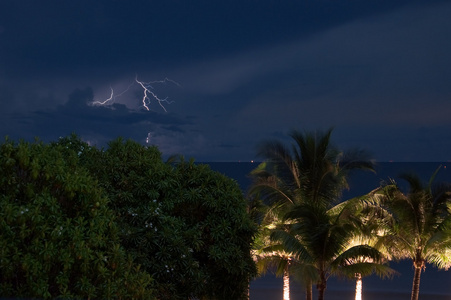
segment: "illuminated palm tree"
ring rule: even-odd
[[[258,272],[261,276],[271,269],[275,271],[276,276],[283,276],[283,300],[290,300],[290,275],[292,275],[306,287],[306,300],[312,300],[311,282],[311,278],[314,278],[315,274],[312,267],[295,259],[292,253],[286,252],[282,243],[270,239],[271,234],[277,227],[276,221],[261,229],[258,236],[255,241],[255,246],[253,252],[253,256],[256,262]],[[309,279],[306,283],[305,279]]]
[[[283,277],[283,300],[290,300],[290,268],[291,256],[289,253],[285,253],[282,249],[278,250],[274,249],[270,250],[267,248],[254,253],[259,274],[265,274],[268,269],[276,268],[275,275]]]
[[[395,189],[395,185],[387,185],[379,187],[365,195],[348,200],[343,202],[331,209],[331,213],[345,215],[345,218],[353,223],[358,233],[350,242],[348,247],[353,247],[359,245],[366,245],[377,249],[383,257],[380,261],[374,261],[371,257],[365,256],[361,256],[356,259],[349,260],[348,263],[350,267],[347,273],[347,277],[356,279],[355,296],[355,300],[361,300],[363,285],[362,278],[374,273],[380,277],[391,277],[398,273],[394,270],[388,267],[387,262],[393,259],[390,253],[383,243],[380,242],[380,237],[385,234],[385,226],[388,214],[380,207],[378,199],[383,199],[387,191]],[[347,210],[343,214],[341,210]],[[355,274],[352,272],[355,267]]]
[[[361,256],[355,259],[348,260],[349,265],[356,269],[355,272],[357,273],[352,273],[353,270],[348,270],[348,277],[352,277],[356,280],[355,291],[355,300],[362,300],[363,288],[363,277],[376,273],[380,277],[391,277],[398,272],[390,268],[386,264],[391,258],[389,254],[383,249],[377,249],[380,253],[382,255],[380,260],[378,261],[373,260],[370,256]],[[363,236],[357,238],[357,240],[351,240],[350,247],[361,245],[366,245],[374,248],[377,242],[377,238],[367,238]]]
[[[328,209],[323,205],[315,203],[302,203],[296,206],[285,216],[289,223],[281,226],[279,231],[273,231],[271,236],[272,240],[281,242],[287,252],[291,253],[295,259],[314,266],[317,272],[317,280],[318,299],[323,300],[329,276],[337,276],[351,278],[358,274],[358,276],[366,276],[375,272],[381,276],[390,276],[394,271],[384,264],[385,256],[379,251],[361,240],[362,233],[357,217],[353,219],[355,207],[359,205],[358,199],[353,199]]]
[[[414,275],[412,287],[411,300],[417,300],[419,295],[420,277],[425,268],[426,263],[430,263],[442,269],[448,269],[451,265],[451,186],[447,184],[434,184],[434,180],[439,169],[437,169],[425,186],[415,174],[404,174],[399,177],[408,183],[408,193],[403,193],[400,188],[387,190],[386,197],[379,199],[381,207],[389,217],[387,222],[386,233],[380,240],[389,250],[396,259],[412,259],[414,268]]]
[[[260,228],[254,242],[254,246],[252,251],[252,255],[256,263],[259,275],[264,275],[269,270],[274,270],[276,275],[277,276],[283,276],[283,300],[290,300],[290,267],[292,266],[291,255],[283,250],[283,246],[279,243],[275,243],[270,240],[270,235],[275,226],[280,223],[280,219],[278,215],[278,210],[272,209],[268,206],[262,205],[260,199],[253,198],[250,204],[250,214],[259,225]]]
[[[271,224],[276,220],[288,220],[282,218],[294,208],[304,203],[316,203],[320,206],[329,207],[340,200],[342,191],[348,187],[347,178],[350,171],[357,169],[364,169],[373,170],[373,164],[363,151],[351,151],[343,152],[331,144],[330,137],[333,130],[329,130],[324,133],[312,132],[302,133],[298,131],[292,131],[289,136],[295,141],[290,149],[278,141],[271,141],[263,143],[259,148],[259,155],[264,158],[264,162],[257,167],[251,174],[254,181],[249,192],[250,197],[261,199],[267,208],[262,220],[262,224],[267,225]],[[312,275],[304,280],[310,284],[307,288],[307,299],[311,299],[311,283],[318,279]],[[303,260],[297,260],[299,265],[310,266],[314,265],[305,256]],[[284,224],[279,224],[278,235],[282,231],[289,236],[288,228],[283,228]],[[284,252],[289,254],[292,250]]]

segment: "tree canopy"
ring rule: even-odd
[[[0,230],[0,292],[1,296],[52,298],[84,298],[231,299],[246,299],[249,280],[257,273],[250,252],[256,227],[248,216],[244,197],[236,181],[211,170],[209,166],[182,160],[164,162],[157,148],[144,146],[130,140],[118,139],[110,142],[107,149],[96,149],[73,135],[47,145],[41,142],[30,143],[6,141],[1,145],[0,170],[0,199],[1,203]]]
[[[175,162],[163,162],[161,154],[156,147],[145,147],[131,140],[125,141],[118,139],[111,142],[105,151],[86,151],[88,167],[108,194],[111,208],[117,213],[120,227],[122,244],[155,279],[156,284],[155,288],[159,299],[183,299],[203,296],[215,299],[245,299],[249,281],[255,273],[255,267],[250,255],[251,245],[256,228],[246,213],[246,202],[241,190],[235,181],[211,170],[208,165],[196,164],[192,161],[185,161],[181,158]],[[68,141],[74,145],[78,142]]]
[[[46,145],[40,142],[31,144],[23,142],[17,144],[7,139],[0,148],[0,292],[2,296],[49,298],[152,298],[150,287],[151,279],[149,275],[139,270],[119,242],[119,229],[115,221],[114,213],[108,206],[109,200],[89,172],[78,164],[78,157],[76,153],[64,156],[65,149],[59,145]]]

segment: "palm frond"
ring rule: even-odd
[[[310,252],[300,240],[294,235],[284,230],[273,230],[270,238],[272,242],[279,242],[282,246],[285,252],[290,253],[294,257],[295,257],[299,260],[304,262],[311,263],[313,259]]]
[[[397,271],[391,268],[387,265],[380,264],[368,262],[358,262],[358,263],[347,265],[340,268],[340,270],[336,270],[337,274],[347,278],[354,278],[355,274],[359,273],[362,277],[369,276],[375,273],[379,277],[384,279],[391,278],[395,275],[400,275]]]

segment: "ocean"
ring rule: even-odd
[[[350,189],[343,194],[343,199],[347,199],[364,194],[378,187],[382,181],[393,179],[397,181],[401,188],[408,187],[397,177],[403,173],[415,173],[426,183],[436,169],[440,167],[435,182],[451,182],[451,162],[427,162],[423,163],[391,162],[382,162],[377,164],[376,173],[359,171],[352,174],[349,179]],[[402,261],[398,263],[390,263],[391,267],[401,274],[391,279],[381,279],[375,275],[363,278],[363,300],[382,299],[386,300],[395,299],[410,299],[414,269],[411,261]],[[429,264],[421,275],[420,292],[420,300],[432,300],[451,299],[451,271],[440,270]],[[250,185],[251,181],[248,175],[259,164],[248,162],[212,162],[208,163],[212,169],[234,179],[245,193]],[[269,273],[264,276],[251,281],[250,294],[250,300],[280,300],[282,296],[282,280]],[[355,282],[350,280],[329,278],[325,298],[331,300],[354,299]],[[298,283],[294,281],[291,285],[291,299],[306,299]]]

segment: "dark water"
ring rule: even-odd
[[[350,190],[344,193],[343,198],[345,199],[364,194],[379,186],[382,181],[386,181],[391,178],[397,181],[402,188],[407,186],[397,177],[402,173],[415,172],[423,181],[427,182],[436,169],[441,166],[436,178],[436,182],[451,182],[451,163],[379,163],[376,169],[376,173],[358,171],[350,176]],[[365,277],[363,280],[364,292],[393,293],[400,293],[407,296],[400,297],[400,299],[409,299],[412,285],[413,273],[412,263],[408,261],[403,261],[399,263],[390,263],[391,267],[401,274],[391,279],[381,279],[375,276]],[[420,299],[439,299],[439,295],[451,300],[451,271],[438,270],[431,265],[427,265],[426,270],[421,274]],[[251,284],[251,300],[258,299],[266,300],[281,299],[282,280],[270,274],[255,280]],[[247,174],[259,164],[255,163],[228,163],[214,162],[209,164],[212,169],[236,180],[245,193],[251,182]],[[347,295],[344,299],[352,299],[355,283],[351,281],[330,278],[326,292],[326,299],[342,299],[338,294],[343,293]],[[292,299],[305,299],[297,283],[292,283]],[[437,295],[427,297],[427,294]],[[365,300],[372,297],[364,297]],[[294,297],[293,294],[300,295]]]

